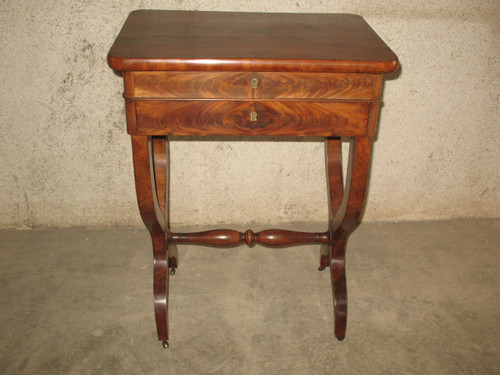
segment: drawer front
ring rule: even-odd
[[[256,77],[258,80],[257,87],[254,92],[254,97],[260,99],[329,99],[375,99],[379,97],[380,85],[381,76],[362,74],[338,74],[318,73],[314,74],[302,73],[257,73]]]
[[[205,99],[244,98],[251,98],[253,94],[253,90],[251,86],[251,81],[253,77],[252,73],[216,72],[134,72],[133,77],[133,91],[132,96],[136,98],[195,99],[207,98]]]
[[[134,72],[128,86],[133,89],[125,94],[129,97],[137,98],[178,99],[308,99],[377,99],[380,93],[381,75],[359,74],[300,73],[262,73],[214,72]]]
[[[348,137],[363,136],[367,134],[367,126],[371,103],[367,102],[305,101],[233,101],[211,100],[149,100],[145,101],[135,101],[136,121],[135,129],[128,129],[135,135],[246,135],[250,136],[261,135],[300,136],[344,136]]]

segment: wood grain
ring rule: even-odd
[[[304,101],[232,101],[202,100],[198,101],[136,101],[137,121],[136,135],[232,135],[255,136],[261,135],[272,136],[343,136],[348,137],[366,135],[366,127],[370,106],[368,102],[305,101]],[[250,112],[257,112],[257,121],[251,121]]]
[[[380,75],[368,74],[349,74],[339,73],[335,74],[319,73],[276,73],[254,72],[250,73],[224,72],[175,72],[133,72],[133,78],[134,86],[127,98],[192,99],[221,99],[226,98],[241,99],[245,98],[272,99],[378,99],[379,91],[374,92],[374,88],[380,79]],[[257,80],[256,88],[252,88],[251,80]]]
[[[158,71],[162,70],[211,71],[272,71],[378,73],[394,72],[398,65],[397,57],[360,16],[349,14],[252,13],[139,10],[131,13],[108,54],[108,65],[115,70]]]
[[[372,88],[377,78],[377,75],[359,74],[344,74],[340,73],[336,74],[320,73],[266,73],[262,72],[254,75],[259,80],[258,87],[255,91],[255,98],[262,99],[277,99],[281,98],[294,99],[374,99]]]
[[[134,72],[134,86],[133,97],[140,98],[179,98],[189,99],[204,98],[209,99],[232,98],[250,98],[254,95],[250,83],[253,73],[225,72]]]

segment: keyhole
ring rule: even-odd
[[[258,80],[257,78],[253,78],[252,80],[251,78],[251,88],[256,89],[258,86]]]
[[[257,112],[254,111],[250,113],[250,121],[255,121],[253,122],[257,121]]]

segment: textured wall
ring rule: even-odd
[[[265,0],[255,1],[217,0],[167,1],[54,1],[3,0],[0,4],[0,128],[1,132],[0,151],[0,226],[139,225],[132,174],[130,141],[125,129],[121,79],[106,66],[106,54],[129,11],[138,8],[299,12],[348,12],[362,15],[399,56],[402,66],[399,76],[386,82],[378,138],[375,144],[369,195],[364,220],[399,220],[483,216],[500,216],[499,174],[500,146],[499,4],[498,0],[378,1]],[[172,218],[175,223],[230,223],[305,221],[325,221],[327,216],[322,142],[203,142],[179,140],[172,143]]]

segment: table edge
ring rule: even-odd
[[[129,58],[118,57],[108,54],[107,59],[109,67],[117,71],[264,71],[300,72],[347,73],[390,73],[396,71],[399,65],[399,60],[396,58],[391,60],[385,61],[341,60],[305,60],[283,59],[163,59]]]

